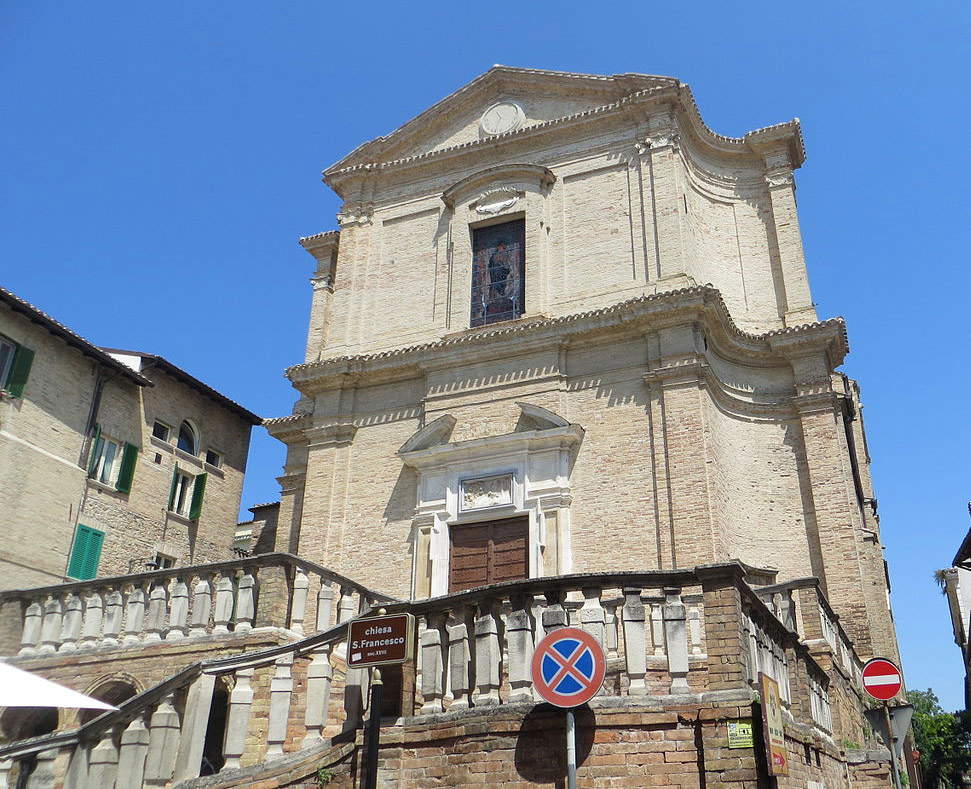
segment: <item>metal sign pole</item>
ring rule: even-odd
[[[890,752],[891,767],[894,786],[897,789],[901,789],[901,783],[898,771],[897,764],[895,741],[889,705],[889,701],[884,701],[883,705],[888,739],[887,745]]]
[[[576,745],[575,716],[572,708],[566,708],[566,749],[567,771],[567,789],[576,789],[576,775],[577,771],[576,758]]]
[[[383,684],[380,669],[375,667],[372,671],[370,697],[370,712],[365,731],[365,771],[363,789],[376,789],[382,700],[383,700]]]

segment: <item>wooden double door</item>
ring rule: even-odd
[[[529,522],[528,516],[492,521],[450,526],[450,538],[451,542],[449,580],[449,594],[476,587],[505,581],[526,579],[528,575],[528,544]]]

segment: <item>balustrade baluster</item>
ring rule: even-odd
[[[157,583],[152,589],[149,595],[145,641],[150,642],[160,641],[165,633],[168,603],[168,592],[166,586],[162,583]]]
[[[345,679],[345,692],[344,701],[345,713],[344,732],[355,729],[362,723],[364,710],[368,700],[370,674],[368,669],[347,669]],[[351,590],[342,589],[339,610],[339,616],[353,617],[354,613],[353,608],[348,610],[345,601],[353,603]],[[368,605],[362,596],[359,601],[360,611]],[[343,647],[346,655],[346,643]]]
[[[232,578],[227,572],[217,574],[215,584],[214,628],[212,633],[221,634],[230,632],[228,626],[231,620],[233,612],[234,587]]]
[[[69,592],[65,597],[59,652],[73,652],[78,650],[78,641],[81,630],[83,615],[82,601],[75,593]]]
[[[171,598],[169,616],[169,627],[166,640],[179,640],[185,638],[187,634],[187,622],[189,606],[189,590],[184,578],[178,576],[173,582],[171,588]]]
[[[84,789],[87,785],[87,779],[89,764],[90,746],[82,742],[78,742],[71,751],[64,780],[64,789]]]
[[[191,685],[187,694],[174,773],[173,782],[182,781],[199,776],[212,700],[215,680],[215,675],[202,673],[198,676]]]
[[[44,605],[44,613],[42,629],[40,652],[46,654],[55,653],[60,642],[60,635],[62,628],[63,609],[61,601],[51,596]]]
[[[96,789],[110,789],[114,786],[118,773],[119,752],[116,743],[115,732],[110,728],[103,733],[99,742],[90,752],[88,772],[87,785]]]
[[[134,644],[139,642],[144,629],[146,606],[146,589],[140,586],[132,586],[128,594],[126,605],[126,611],[123,644],[127,645]]]
[[[290,703],[293,687],[292,668],[293,652],[280,656],[275,663],[275,672],[271,681],[269,717],[267,740],[267,759],[283,757],[284,753],[283,748],[287,734]]]
[[[150,717],[149,732],[149,747],[146,759],[145,772],[145,785],[152,787],[164,787],[172,780],[180,745],[181,735],[180,718],[174,706],[175,699],[174,694],[169,694],[159,704]]]
[[[110,645],[117,645],[122,630],[124,607],[123,595],[119,589],[109,587],[105,596],[104,621],[103,626],[102,643]]]
[[[14,765],[14,760],[10,759],[2,759],[0,762],[0,789],[13,789],[10,783],[10,773]]]
[[[104,615],[104,602],[100,591],[94,590],[86,597],[81,640],[79,649],[92,649],[99,645],[102,635]]]
[[[562,601],[562,592],[556,590],[546,592],[547,605],[542,614],[542,623],[545,633],[548,634],[557,629],[567,626],[568,619],[567,614]]]
[[[497,606],[496,600],[484,600],[479,605],[479,613],[475,620],[475,673],[477,693],[474,700],[475,706],[490,706],[499,704],[499,688],[501,680],[501,671],[502,655],[499,637]]]
[[[225,760],[223,769],[239,769],[241,765],[241,758],[245,749],[245,744],[254,694],[252,686],[252,679],[254,672],[254,668],[246,668],[235,671],[235,684],[229,698],[229,708],[225,732],[223,754]]]
[[[643,696],[648,694],[646,683],[646,614],[639,587],[625,587],[623,591],[625,601],[622,611],[626,668],[630,683],[628,693],[632,696]]]
[[[691,652],[694,656],[703,654],[702,649],[702,631],[700,606],[695,604],[688,607],[688,625],[691,647]]]
[[[305,735],[302,747],[306,748],[323,740],[323,732],[327,724],[333,673],[331,658],[332,644],[325,644],[315,651],[307,670],[307,682],[305,720]]]
[[[666,599],[663,608],[663,615],[666,647],[668,659],[668,669],[671,679],[670,692],[674,694],[691,692],[687,678],[689,669],[685,605],[681,601],[680,588],[664,588]]]
[[[450,709],[460,709],[470,707],[470,662],[471,658],[468,627],[466,619],[467,613],[465,607],[461,606],[453,610],[447,629],[449,642],[448,643],[449,674],[450,690],[453,698]]]
[[[276,659],[276,670],[270,683],[270,724],[266,736],[267,744],[266,755],[268,759],[274,759],[283,756],[283,746],[287,738],[287,722],[290,716],[290,698],[293,693],[293,653],[289,652]]]
[[[43,618],[43,606],[37,601],[33,601],[26,608],[24,613],[22,634],[20,643],[21,647],[18,654],[22,656],[31,656],[39,654],[39,648]]]
[[[319,632],[328,629],[331,625],[333,606],[334,590],[324,578],[321,578],[321,584],[317,594],[316,625],[316,631]]]
[[[602,591],[600,587],[586,587],[582,589],[584,599],[579,615],[580,626],[586,632],[592,636],[603,646],[605,642],[605,611],[601,604],[600,599]]]
[[[247,571],[242,574],[238,581],[236,611],[234,619],[234,631],[239,632],[246,632],[252,629],[255,612],[255,591],[256,581],[253,575]]]
[[[534,645],[533,620],[528,603],[532,601],[525,595],[517,595],[511,598],[512,609],[508,615],[505,633],[508,653],[508,675],[510,686],[509,702],[521,702],[532,701],[531,663]]]
[[[36,761],[34,769],[28,778],[25,785],[27,789],[47,789],[54,786],[56,778],[55,764],[58,754],[58,748],[52,748],[41,751],[36,754]]]
[[[117,782],[117,787],[140,787],[144,784],[146,759],[149,748],[150,733],[143,715],[139,713],[128,725],[122,735],[118,761]]]
[[[651,632],[653,652],[654,656],[664,656],[664,638],[663,609],[661,604],[651,603]]]
[[[299,566],[295,568],[291,602],[290,629],[300,635],[304,634],[304,626],[306,605],[309,589],[309,580],[305,570]]]
[[[205,636],[208,630],[212,604],[212,591],[209,579],[204,577],[199,577],[193,586],[191,612],[191,620],[189,630],[189,638]]]
[[[615,659],[619,656],[618,647],[618,627],[617,610],[619,605],[619,601],[615,600],[609,601],[601,601],[605,612],[605,655],[608,660]]]
[[[444,618],[443,614],[428,614],[426,621],[426,625],[420,636],[421,658],[421,688],[423,703],[420,714],[432,714],[442,712],[445,687],[445,658],[443,646],[444,641],[442,633]]]
[[[346,587],[341,587],[340,592],[340,597],[338,605],[338,623],[342,623],[354,617],[355,609],[353,598],[353,589]]]

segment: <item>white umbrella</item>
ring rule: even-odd
[[[0,662],[0,707],[44,707],[113,710],[118,708],[6,663]]]

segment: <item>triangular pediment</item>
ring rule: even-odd
[[[364,163],[388,161],[416,156],[473,142],[498,134],[524,129],[604,107],[639,91],[679,84],[674,78],[635,74],[604,76],[495,66],[390,133],[362,145],[327,170],[329,172]],[[484,112],[497,105],[503,105],[490,120],[484,120]]]

